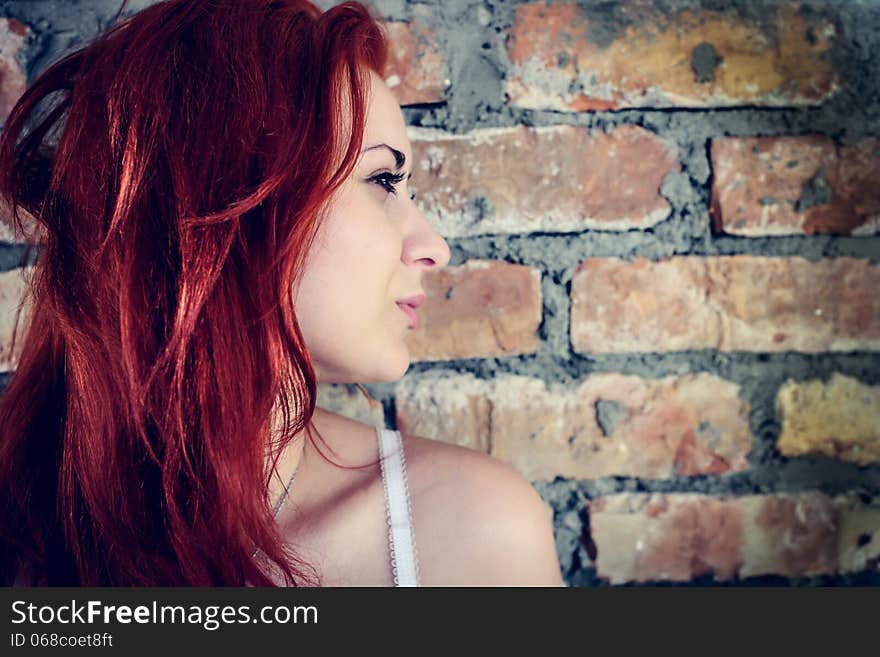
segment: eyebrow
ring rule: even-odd
[[[385,143],[379,143],[365,148],[360,152],[362,154],[375,149],[384,148],[390,151],[394,157],[397,171],[403,168],[406,162],[406,156],[400,151],[392,147]]]

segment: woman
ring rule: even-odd
[[[53,66],[32,84],[9,116],[0,143],[0,193],[38,219],[44,243],[33,283],[34,305],[19,364],[0,404],[1,566],[5,583],[47,585],[560,585],[549,511],[527,481],[506,465],[470,450],[410,435],[381,431],[315,407],[317,383],[396,381],[410,365],[404,336],[413,325],[407,305],[419,302],[422,273],[447,265],[450,251],[406,192],[413,161],[403,117],[381,76],[387,48],[381,29],[362,6],[350,2],[323,13],[305,1],[174,0],[149,7]]]

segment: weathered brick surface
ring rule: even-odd
[[[448,82],[446,76],[447,66],[443,52],[438,42],[436,33],[418,21],[406,22],[389,21],[384,24],[390,40],[390,54],[388,66],[385,72],[385,79],[401,105],[443,102]]]
[[[591,537],[597,549],[596,574],[614,584],[632,581],[668,580],[683,581],[712,572],[720,579],[731,579],[741,567],[739,547],[742,540],[744,519],[735,503],[692,494],[666,495],[619,494],[593,500],[589,505]]]
[[[578,111],[650,106],[720,107],[746,104],[772,106],[819,104],[835,93],[840,85],[838,74],[826,58],[838,35],[830,22],[800,14],[797,3],[783,3],[761,14],[760,21],[745,19],[735,11],[684,11],[668,14],[649,1],[618,3],[612,17],[607,9],[580,4],[535,2],[517,6],[506,49],[511,63],[506,89],[511,102],[522,107]]]
[[[29,30],[26,25],[13,18],[0,17],[0,126],[4,125],[8,115],[26,87],[26,76],[17,58],[18,53],[24,45]],[[10,214],[3,204],[0,204],[0,241],[11,242],[22,242],[29,241],[27,236],[14,230]]]
[[[677,148],[638,126],[624,125],[606,133],[573,126],[526,128],[481,129],[462,135],[427,129],[409,129],[416,164],[412,181],[419,205],[445,237],[532,232],[573,232],[589,228],[619,230],[650,227],[668,217],[670,207],[658,190],[667,174],[681,170]]]
[[[776,401],[777,413],[782,421],[782,431],[777,443],[778,451],[787,456],[819,454],[865,465],[880,460],[880,387],[866,385],[855,379],[835,373],[827,383],[817,380],[801,382],[789,381],[780,388]]]
[[[574,350],[582,353],[657,352],[710,348],[726,351],[793,351],[812,352],[880,349],[880,268],[866,260],[844,257],[812,262],[802,258],[771,258],[744,256],[678,257],[655,261],[637,257],[632,263],[616,258],[592,258],[582,262],[572,281],[571,338]]]
[[[836,573],[839,569],[839,543],[842,519],[841,509],[832,499],[817,491],[795,495],[750,496],[737,500],[746,520],[741,552],[744,561],[739,573],[744,577],[768,574],[775,574],[792,577]]]
[[[779,575],[793,577],[861,571],[880,557],[880,506],[867,506],[851,495],[832,499],[819,492],[808,491],[800,494],[755,495],[739,497],[716,497],[694,494],[619,494],[598,498],[589,503],[591,537],[597,549],[596,572],[613,584],[662,580],[683,581],[712,574],[717,581],[763,575]]]
[[[355,385],[329,384],[319,384],[317,406],[334,413],[368,424],[381,427],[385,426],[384,412],[381,402],[362,392]]]
[[[731,234],[752,236],[825,233],[863,235],[878,233],[880,225],[880,139],[869,138],[851,146],[838,146],[829,138],[821,136],[801,137],[717,138],[712,141],[711,156],[714,175],[711,210],[716,229]]]
[[[857,497],[851,496],[838,499],[838,505],[841,510],[842,516],[838,537],[838,547],[839,571],[844,572],[858,572],[869,570],[880,572],[880,509],[875,505],[867,506]]]
[[[20,207],[18,212],[21,222],[21,231],[15,224],[12,217],[11,207],[0,197],[0,241],[12,243],[38,243],[44,238],[45,233],[42,227],[33,216]]]
[[[26,295],[27,287],[27,282],[34,272],[34,267],[25,267],[0,273],[0,373],[16,369],[29,324],[32,301],[30,295]],[[19,306],[24,298],[25,302],[22,309],[15,341],[14,350],[12,349],[13,335]]]
[[[471,260],[462,265],[444,268],[425,275],[422,279],[427,301],[418,309],[419,327],[406,337],[412,360],[447,360],[461,358],[497,357],[536,352],[538,342],[536,333],[541,321],[541,274],[536,268],[485,260]]]
[[[508,463],[532,481],[551,480],[557,476],[580,479],[616,476],[659,478],[705,474],[719,475],[745,469],[752,442],[748,427],[748,404],[739,397],[737,385],[705,373],[651,380],[614,373],[597,374],[571,386],[552,385],[548,388],[540,379],[500,374],[491,380],[480,380],[470,375],[439,371],[405,377],[396,388],[397,424],[403,431],[481,450]]]
[[[1,17],[0,22],[0,125],[4,124],[8,115],[26,87],[26,75],[16,57],[25,43],[29,30],[22,22],[14,18]]]

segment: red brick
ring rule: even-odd
[[[744,516],[735,502],[690,494],[619,494],[593,500],[589,505],[591,537],[597,549],[596,574],[614,584],[659,580],[687,581],[699,576],[714,573],[718,579],[731,579],[741,568],[740,546],[743,539]]]
[[[331,412],[368,424],[381,427],[385,426],[384,412],[382,403],[359,389],[355,385],[333,384],[319,384],[317,389],[318,395],[316,405]]]
[[[29,30],[26,25],[13,18],[0,17],[0,123],[4,123],[12,109],[26,88],[26,75],[16,57],[24,45]],[[35,237],[14,230],[9,213],[4,204],[0,204],[0,241],[13,242],[35,241]],[[31,231],[35,228],[33,221],[28,221],[25,226],[26,230]]]
[[[539,379],[501,374],[488,381],[448,372],[436,371],[405,377],[396,389],[397,424],[401,429],[414,434],[479,449],[510,464],[530,480],[551,480],[558,476],[576,479],[590,479],[609,476],[660,478],[706,474],[718,475],[745,470],[752,441],[748,426],[748,404],[740,397],[737,385],[705,373],[651,380],[613,373],[596,374],[577,384],[547,386]]]
[[[390,42],[389,64],[384,77],[401,105],[408,105],[424,103],[435,103],[444,101],[448,84],[446,61],[436,35],[433,31],[417,21],[410,22],[385,22]]]
[[[613,584],[650,581],[687,581],[709,574],[719,581],[763,575],[798,577],[859,571],[880,553],[880,508],[863,505],[854,495],[843,495],[832,499],[818,492],[808,491],[800,494],[755,495],[739,497],[717,497],[695,494],[618,494],[597,498],[589,503],[591,537],[598,551],[595,566],[598,575]]]
[[[0,373],[16,369],[29,325],[30,315],[32,307],[32,297],[27,292],[27,282],[35,271],[33,267],[15,269],[0,273]],[[15,329],[19,306],[23,299],[24,303],[18,322],[17,332],[15,336],[15,350],[12,349],[13,332]]]
[[[744,569],[745,575],[756,575],[770,573],[789,576],[810,575],[835,572],[837,565],[837,537],[840,530],[840,514],[829,498],[819,493],[794,496],[782,495],[745,500],[743,506],[750,511],[752,542],[747,539],[746,545],[751,548],[748,566]]]
[[[712,213],[716,229],[731,234],[751,236],[822,233],[864,235],[877,233],[880,228],[880,196],[876,191],[880,183],[880,139],[868,138],[852,146],[837,146],[831,139],[821,136],[796,137],[722,138],[713,140],[711,149],[713,170]]]
[[[613,17],[579,4],[533,2],[517,6],[507,46],[511,66],[506,89],[511,103],[526,108],[584,111],[650,106],[678,106],[711,107],[745,105],[780,106],[821,104],[839,89],[839,76],[826,58],[837,37],[834,25],[822,19],[800,16],[798,2],[767,8],[760,22],[746,20],[734,11],[684,11],[668,14],[651,2],[636,1],[616,4]],[[695,56],[705,50],[717,63],[698,75],[694,68]]]
[[[23,47],[29,31],[26,25],[13,18],[0,18],[0,123],[4,122],[17,101],[26,88],[26,75],[18,61],[17,56]]]
[[[4,200],[0,199],[0,241],[12,243],[38,243],[43,240],[45,236],[45,232],[43,228],[35,218],[19,206],[19,215],[21,222],[23,231],[18,229],[14,224],[10,207]]]
[[[418,309],[419,328],[408,333],[407,342],[413,360],[448,360],[462,358],[499,357],[536,352],[538,342],[536,334],[542,317],[541,276],[539,270],[525,266],[485,260],[471,260],[461,266],[449,267],[427,274],[422,281],[427,301]]]
[[[588,228],[611,230],[645,229],[668,217],[670,206],[658,191],[666,174],[681,170],[677,148],[642,128],[626,124],[607,133],[574,126],[531,128],[522,127],[477,130],[460,136],[435,130],[412,129],[410,133],[416,165],[413,186],[419,204],[445,237],[455,237],[486,234],[581,231]]]
[[[493,401],[491,395],[496,384],[491,380],[476,379],[473,375],[436,369],[420,374],[406,374],[395,387],[396,427],[404,433],[442,441],[487,453],[491,453],[492,429],[490,422]],[[519,392],[525,397],[521,390],[524,384],[518,380],[512,382],[506,374],[496,378],[503,379],[506,386],[517,385]],[[539,382],[533,382],[532,387],[539,386]]]
[[[573,349],[579,353],[660,352],[696,349],[716,349],[724,351],[793,351],[812,352],[880,349],[880,300],[875,291],[880,288],[880,268],[864,260],[846,257],[811,262],[801,258],[769,258],[749,256],[724,256],[720,257],[677,257],[654,261],[637,257],[632,263],[616,258],[591,258],[582,262],[572,281],[571,332]]]

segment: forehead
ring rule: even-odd
[[[370,98],[367,113],[363,143],[367,146],[379,143],[385,143],[394,148],[401,151],[407,156],[407,160],[411,160],[411,151],[404,119],[398,103],[388,87],[378,74],[371,72]]]

